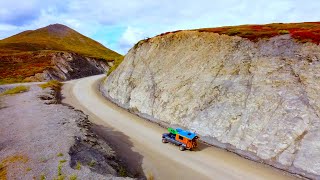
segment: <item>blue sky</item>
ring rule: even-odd
[[[51,0],[0,0],[0,39],[7,37],[22,31],[35,29],[56,23],[64,24],[118,52],[124,55],[138,40],[148,37],[152,37],[163,32],[172,31],[182,29],[189,29],[205,27],[212,27],[228,25],[251,24],[260,24],[276,22],[291,22],[320,21],[320,0],[221,0],[217,1],[213,0],[164,0],[160,1],[150,0]]]

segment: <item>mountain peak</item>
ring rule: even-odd
[[[95,41],[64,25],[60,24],[52,24],[45,27],[38,29],[30,31],[26,31],[7,38],[0,41],[0,50],[5,51],[15,52],[38,51],[45,50],[62,51],[75,52],[82,55],[90,57],[101,58],[107,60],[113,60],[116,58],[121,57],[121,55],[105,47],[101,44]]]
[[[60,24],[52,24],[43,28],[40,28],[47,31],[48,31],[48,33],[57,35],[64,36],[68,34],[68,33],[73,31],[74,33],[75,31],[67,26]]]
[[[64,28],[71,29],[67,26],[62,24],[57,23],[55,24],[51,24],[43,28],[56,28],[60,29]]]

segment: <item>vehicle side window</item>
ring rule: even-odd
[[[183,140],[183,137],[181,136],[178,137],[180,138],[178,139]]]

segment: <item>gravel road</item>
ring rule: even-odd
[[[141,155],[141,159],[131,158],[135,161],[142,162],[135,165],[140,165],[146,176],[152,176],[156,179],[295,179],[296,177],[266,165],[261,164],[245,159],[234,154],[214,147],[210,147],[200,143],[199,151],[188,151],[180,152],[178,147],[168,144],[161,144],[161,134],[167,131],[158,125],[145,120],[122,109],[105,99],[98,90],[99,81],[105,76],[99,75],[69,82],[64,86],[63,95],[66,97],[64,101],[82,110],[89,115],[90,120],[97,124],[101,127],[110,128],[114,131],[121,133],[114,145],[119,146],[123,148],[127,147]],[[130,154],[121,155],[130,160]]]

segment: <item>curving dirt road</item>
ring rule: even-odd
[[[122,132],[125,136],[129,138],[130,144],[132,151],[139,153],[143,157],[142,162],[142,168],[146,176],[152,176],[156,179],[235,179],[294,179],[295,177],[284,172],[259,163],[254,162],[240,157],[232,153],[213,147],[208,147],[202,144],[200,146],[199,151],[188,151],[180,152],[177,146],[166,144],[162,144],[161,139],[161,134],[167,130],[155,124],[138,117],[120,108],[107,100],[99,93],[98,88],[99,80],[105,76],[100,75],[67,82],[63,89],[63,94],[65,98],[64,102],[71,104],[71,105],[84,111],[89,115],[94,123]]]

